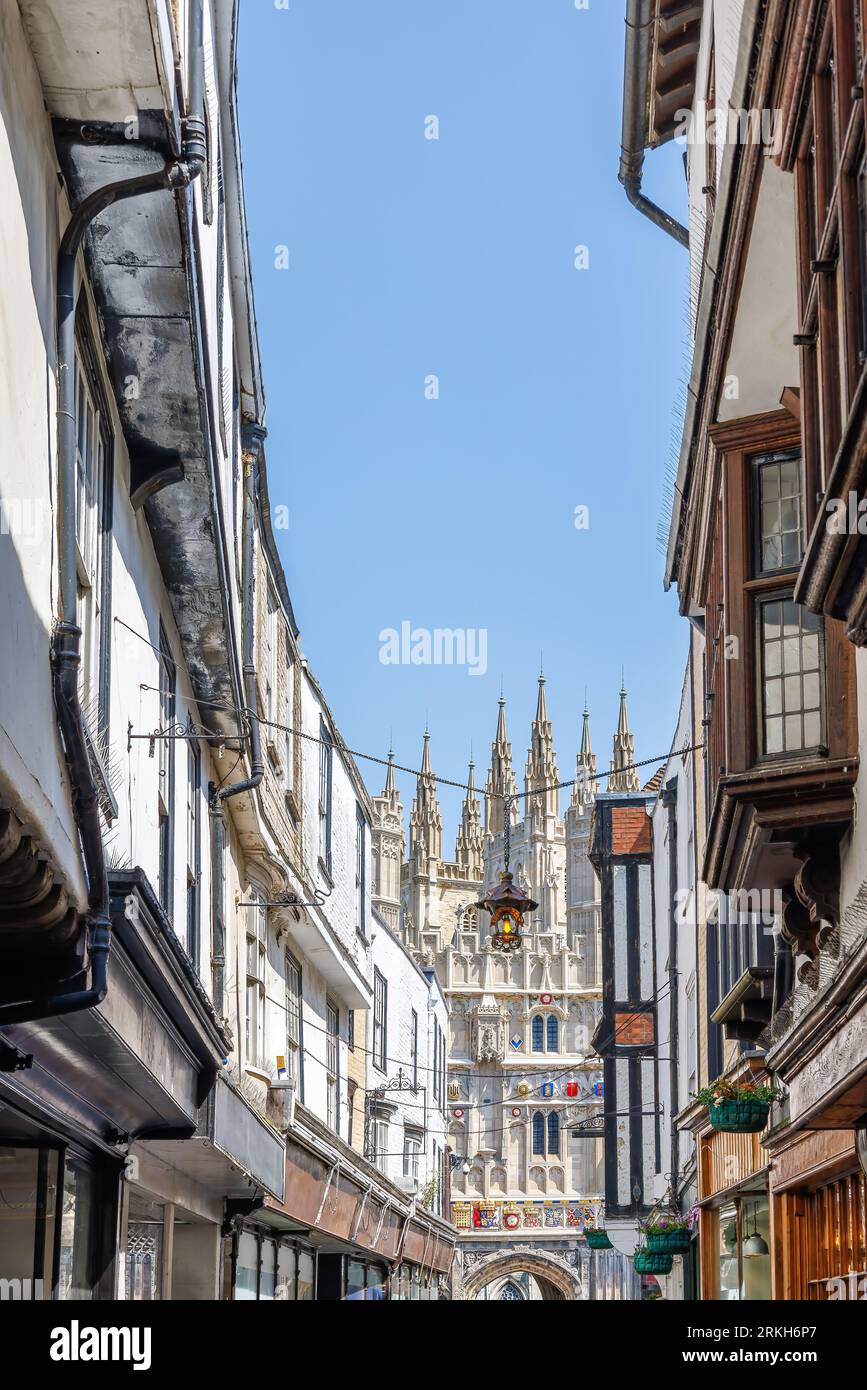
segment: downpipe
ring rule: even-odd
[[[650,31],[652,23],[652,0],[628,0],[626,23],[622,140],[619,179],[631,204],[640,212],[684,247],[689,247],[689,232],[679,221],[656,204],[642,192],[643,169],[645,156],[644,123],[650,52]]]
[[[191,0],[189,19],[190,74],[181,159],[152,172],[126,179],[93,191],[77,206],[63,234],[58,254],[56,297],[59,619],[52,638],[51,655],[54,703],[70,780],[72,809],[78,831],[88,886],[88,904],[85,921],[90,960],[90,987],[0,1006],[0,1026],[78,1012],[100,1004],[107,994],[111,930],[108,885],[97,794],[78,689],[82,633],[77,620],[76,496],[76,427],[74,390],[76,261],[91,221],[115,203],[154,192],[185,189],[200,175],[208,156],[204,112],[204,0]]]

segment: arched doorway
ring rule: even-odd
[[[504,1296],[514,1300],[515,1293],[503,1295],[502,1291],[512,1284],[519,1298],[530,1300],[559,1301],[578,1301],[583,1297],[578,1270],[555,1255],[545,1252],[513,1251],[495,1252],[465,1270],[463,1282],[464,1296],[467,1300],[498,1298]]]

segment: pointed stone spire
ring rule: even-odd
[[[396,789],[394,771],[394,756],[393,749],[389,748],[386,781],[382,794],[383,798],[391,800],[396,796]]]
[[[394,754],[390,748],[389,752],[385,786],[380,796],[371,798],[373,812],[371,853],[372,875],[372,901],[393,933],[399,934],[400,925],[401,867],[405,857],[404,810],[395,781]]]
[[[620,707],[617,731],[613,741],[613,755],[608,776],[607,791],[628,792],[641,790],[637,771],[634,767],[634,738],[630,731],[629,724],[625,684],[621,684]]]
[[[589,711],[585,700],[581,739],[576,768],[576,779],[572,795],[572,806],[583,806],[594,799],[597,787],[596,781],[597,761],[592,749],[590,732]]]
[[[467,877],[472,880],[482,879],[483,868],[482,863],[483,843],[480,804],[475,781],[475,764],[471,757],[468,767],[468,784],[467,793],[462,805],[461,820],[456,839],[456,861],[459,866],[467,871]]]
[[[557,763],[553,745],[552,725],[548,714],[544,674],[540,673],[538,680],[537,708],[531,731],[531,740],[525,770],[525,787],[527,794],[527,814],[531,813],[540,796],[542,801],[542,813],[556,817],[559,813],[559,792],[556,788],[559,778]]]
[[[442,819],[436,791],[436,780],[432,770],[430,754],[430,734],[426,728],[424,738],[422,764],[417,780],[417,787],[410,818],[410,856],[425,869],[430,859],[442,860]]]
[[[490,835],[501,834],[504,829],[504,796],[515,797],[517,786],[512,765],[512,748],[508,738],[505,710],[505,700],[501,691],[496,735],[492,747],[492,757],[486,785],[485,802],[485,832]],[[512,805],[512,823],[517,822],[517,809],[513,800]]]

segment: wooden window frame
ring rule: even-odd
[[[826,621],[821,626],[820,642],[824,650],[823,697],[825,740],[820,749],[768,755],[761,752],[758,616],[760,600],[775,594],[794,596],[798,570],[794,568],[756,575],[756,501],[755,464],[763,455],[795,449],[801,444],[797,422],[786,412],[780,411],[711,427],[714,447],[720,456],[723,504],[721,513],[722,533],[714,539],[722,551],[722,593],[723,613],[722,646],[714,648],[710,632],[705,662],[718,659],[714,679],[724,682],[725,730],[724,774],[742,773],[765,766],[778,766],[845,751],[848,743],[838,707],[846,692],[838,662],[832,660]],[[736,640],[737,659],[726,659],[726,643]],[[802,471],[803,507],[809,514],[809,501]]]
[[[864,257],[859,209],[859,173],[865,159],[863,67],[858,73],[852,0],[828,0],[803,92],[803,108],[794,168],[797,216],[796,248],[798,271],[804,451],[811,496],[825,489],[867,354],[867,321],[864,314]]]

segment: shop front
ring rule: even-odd
[[[284,1299],[292,1301],[423,1301],[447,1297],[456,1239],[455,1229],[439,1217],[412,1203],[408,1197],[302,1105],[296,1105],[293,1126],[286,1136],[285,1197],[267,1196],[257,1210],[240,1214],[225,1226],[224,1267],[224,1297],[238,1299]]]
[[[213,1299],[220,1290],[221,1229],[226,1201],[256,1192],[282,1195],[285,1170],[283,1139],[262,1119],[255,1117],[227,1076],[223,1061],[232,1046],[145,874],[135,869],[111,871],[112,946],[106,997],[94,1009],[12,1025],[0,1032],[0,1295],[28,1299]]]
[[[796,1139],[776,1154],[772,1162],[771,1189],[780,1244],[780,1298],[816,1301],[867,1300],[867,1176],[860,1167],[854,1133],[847,1131],[814,1132]]]
[[[767,1157],[757,1135],[727,1133],[710,1128],[705,1107],[693,1106],[681,1116],[681,1128],[690,1128],[696,1137],[698,1156],[698,1269],[701,1299],[713,1301],[759,1301],[773,1298],[772,1236]]]
[[[51,1132],[20,1110],[7,1105],[0,1108],[0,1286],[3,1298],[31,1300],[83,1300],[113,1296],[115,1232],[121,1169],[119,1162],[73,1142],[60,1132]]]
[[[776,1297],[817,1301],[867,1300],[867,1017],[867,941],[859,941],[847,952],[841,949],[838,960],[826,962],[830,978],[815,998],[812,1007],[803,1011],[770,1049],[767,1059],[787,1091],[780,1124],[767,1136],[771,1165],[770,1183],[778,1260]]]

